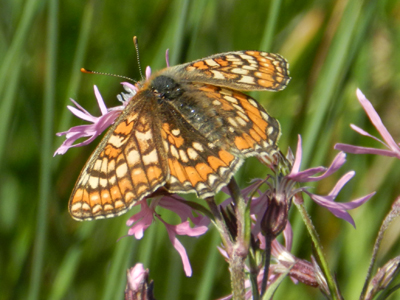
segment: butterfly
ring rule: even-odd
[[[280,126],[277,120],[270,116],[257,101],[240,91],[278,91],[284,89],[290,80],[287,61],[281,55],[257,51],[237,51],[217,54],[188,63],[166,68],[155,73],[151,77],[136,84],[138,90],[103,138],[90,157],[80,174],[69,201],[69,212],[75,220],[88,220],[115,217],[126,212],[139,201],[161,188],[171,193],[195,193],[200,198],[212,197],[224,186],[228,184],[231,178],[247,157],[258,155],[271,156],[278,151],[277,142],[280,135]]]

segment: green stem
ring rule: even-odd
[[[218,207],[215,202],[214,197],[209,197],[205,199],[207,203],[214,218],[213,217],[212,221],[216,227],[220,234],[223,243],[228,254],[232,253],[232,239],[228,229],[224,221],[220,211]]]
[[[237,255],[237,251],[233,251],[233,255],[231,256],[229,260],[231,276],[232,295],[232,299],[235,300],[243,300],[245,296],[245,288],[244,281],[245,283],[244,262],[245,258],[241,255]]]
[[[229,259],[230,266],[232,290],[233,299],[244,299],[245,291],[244,281],[245,283],[244,262],[249,252],[250,234],[250,223],[249,208],[241,194],[238,185],[233,177],[227,186],[234,202],[235,202],[235,212],[237,228],[237,236]]]
[[[232,299],[237,300],[244,299],[245,293],[244,282],[245,278],[244,271],[244,259],[238,252],[238,241],[233,241],[232,236],[229,232],[228,228],[225,223],[221,213],[218,207],[215,202],[213,196],[205,199],[206,200],[214,217],[213,221],[215,225],[220,233],[222,240],[226,250],[229,257],[229,268],[231,277]],[[233,193],[232,195],[233,199],[234,197]]]
[[[229,231],[228,227],[223,217],[219,208],[216,204],[213,197],[206,198],[210,210],[214,217],[213,222],[219,231],[229,257],[229,266],[231,278],[232,294],[232,299],[237,300],[242,300],[245,296],[245,274],[244,272],[245,260],[248,256],[250,240],[250,221],[249,208],[245,200],[242,196],[239,188],[233,177],[228,185],[231,196],[235,205],[236,232],[236,237],[234,237],[234,233]]]
[[[267,234],[265,241],[266,241],[265,254],[264,269],[264,273],[261,290],[261,292],[260,294],[262,298],[265,293],[267,288],[267,283],[269,276],[269,271],[271,256],[271,247],[272,241],[274,238],[271,234]]]
[[[257,263],[256,254],[254,250],[255,247],[251,247],[249,253],[249,277],[251,285],[252,290],[253,300],[258,300],[260,299],[258,287],[258,283],[257,278],[259,269]]]
[[[310,235],[314,246],[316,255],[318,259],[321,269],[327,282],[328,287],[330,292],[331,299],[337,300],[341,298],[337,294],[338,289],[329,270],[329,268],[323,253],[322,246],[319,240],[318,235],[306,210],[302,200],[297,198],[299,196],[295,196],[294,203],[298,209],[300,213]]]
[[[232,178],[230,182],[227,186],[233,199],[235,203],[235,211],[237,223],[237,233],[236,244],[241,247],[241,251],[243,256],[247,257],[248,252],[249,248],[250,238],[250,230],[251,228],[249,212],[249,208],[245,200],[242,196],[239,188],[234,178]]]
[[[387,215],[382,223],[379,231],[374,245],[370,263],[367,274],[362,291],[360,295],[360,300],[364,300],[366,295],[367,289],[370,282],[371,277],[373,268],[374,268],[377,257],[378,252],[385,232],[394,219],[396,219],[400,214],[400,196],[398,196],[392,206],[391,210]]]

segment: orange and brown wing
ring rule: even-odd
[[[249,96],[238,91],[223,87],[205,84],[194,83],[179,85],[185,92],[178,98],[168,102],[171,107],[171,110],[176,111],[176,119],[184,119],[185,124],[177,124],[175,128],[190,127],[192,131],[186,135],[190,136],[181,143],[187,143],[187,140],[193,140],[197,139],[201,145],[209,143],[229,152],[234,156],[243,159],[247,157],[258,155],[267,155],[271,157],[278,151],[277,143],[280,136],[280,126],[278,121],[269,115],[261,105],[255,100]]]
[[[204,137],[201,132],[197,130],[183,118],[177,110],[171,108],[162,112],[163,123],[161,132],[164,142],[164,147],[167,153],[170,176],[165,186],[168,191],[179,193],[186,193],[195,192],[201,198],[203,198],[215,195],[222,187],[226,185],[243,162],[241,158],[236,157],[228,151],[215,143],[211,142]]]
[[[204,85],[197,87],[200,91],[204,92],[205,96],[213,106],[216,115],[223,116],[223,123],[219,131],[221,144],[229,145],[231,153],[237,156],[242,157],[248,157],[262,154],[271,156],[278,151],[277,144],[281,134],[280,125],[276,119],[270,116],[262,106],[253,98],[241,92],[221,87],[209,85]]]
[[[278,91],[284,89],[290,80],[287,60],[278,54],[256,51],[237,51],[218,54],[211,56],[185,64],[166,69],[166,73],[182,73],[184,79],[188,81],[204,83],[227,87],[237,90],[259,90]]]
[[[109,218],[123,214],[137,202],[154,191],[168,180],[168,164],[161,139],[160,126],[154,115],[155,110],[144,108],[145,101],[135,100],[137,96],[131,102],[109,130],[82,170],[71,196],[69,203],[69,211],[73,218],[79,220],[88,220],[104,218]]]

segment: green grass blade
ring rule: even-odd
[[[6,54],[3,58],[1,62],[2,64],[0,70],[0,96],[3,92],[3,90],[6,85],[8,76],[10,71],[20,58],[20,55],[22,52],[34,19],[40,7],[41,2],[45,2],[40,0],[28,0],[23,6],[23,10],[19,24],[9,49]]]
[[[282,0],[273,0],[269,2],[271,3],[270,4],[268,16],[266,19],[266,24],[265,26],[263,38],[260,45],[260,50],[262,50],[268,52],[272,52],[272,45],[275,34],[278,19]]]
[[[346,73],[348,64],[346,64],[348,57],[347,53],[353,45],[355,29],[361,12],[362,1],[357,0],[355,1],[349,1],[342,18],[338,29],[331,46],[325,62],[319,75],[313,91],[310,97],[309,106],[309,111],[310,117],[305,120],[305,128],[303,138],[303,160],[302,158],[303,167],[307,167],[313,155],[313,149],[318,146],[317,140],[320,135],[324,135],[321,131],[322,125],[324,121],[329,113],[328,109],[333,101],[335,100],[334,96],[337,89],[342,80],[342,76]]]
[[[46,245],[48,221],[48,207],[52,186],[52,149],[54,132],[53,131],[54,102],[55,94],[56,70],[57,34],[58,26],[58,0],[49,0],[49,6],[47,32],[47,49],[46,73],[43,104],[42,142],[41,149],[39,183],[39,197],[37,214],[36,233],[34,247],[28,299],[33,300],[39,299],[40,288],[42,281],[42,273],[46,249]]]

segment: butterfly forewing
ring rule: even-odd
[[[184,73],[183,78],[191,81],[207,83],[219,86],[227,87],[238,90],[259,90],[278,91],[284,89],[290,80],[287,61],[278,54],[256,51],[237,51],[218,54],[211,56],[189,63],[170,68],[172,72],[180,72]]]
[[[109,130],[85,166],[78,180],[70,199],[69,209],[72,216],[79,220],[88,220],[121,215],[134,205],[135,203],[154,191],[165,183],[169,175],[166,154],[161,139],[159,120],[156,116],[157,107],[150,108],[157,103],[149,95],[143,96],[147,93],[139,93],[132,100],[128,106]]]

